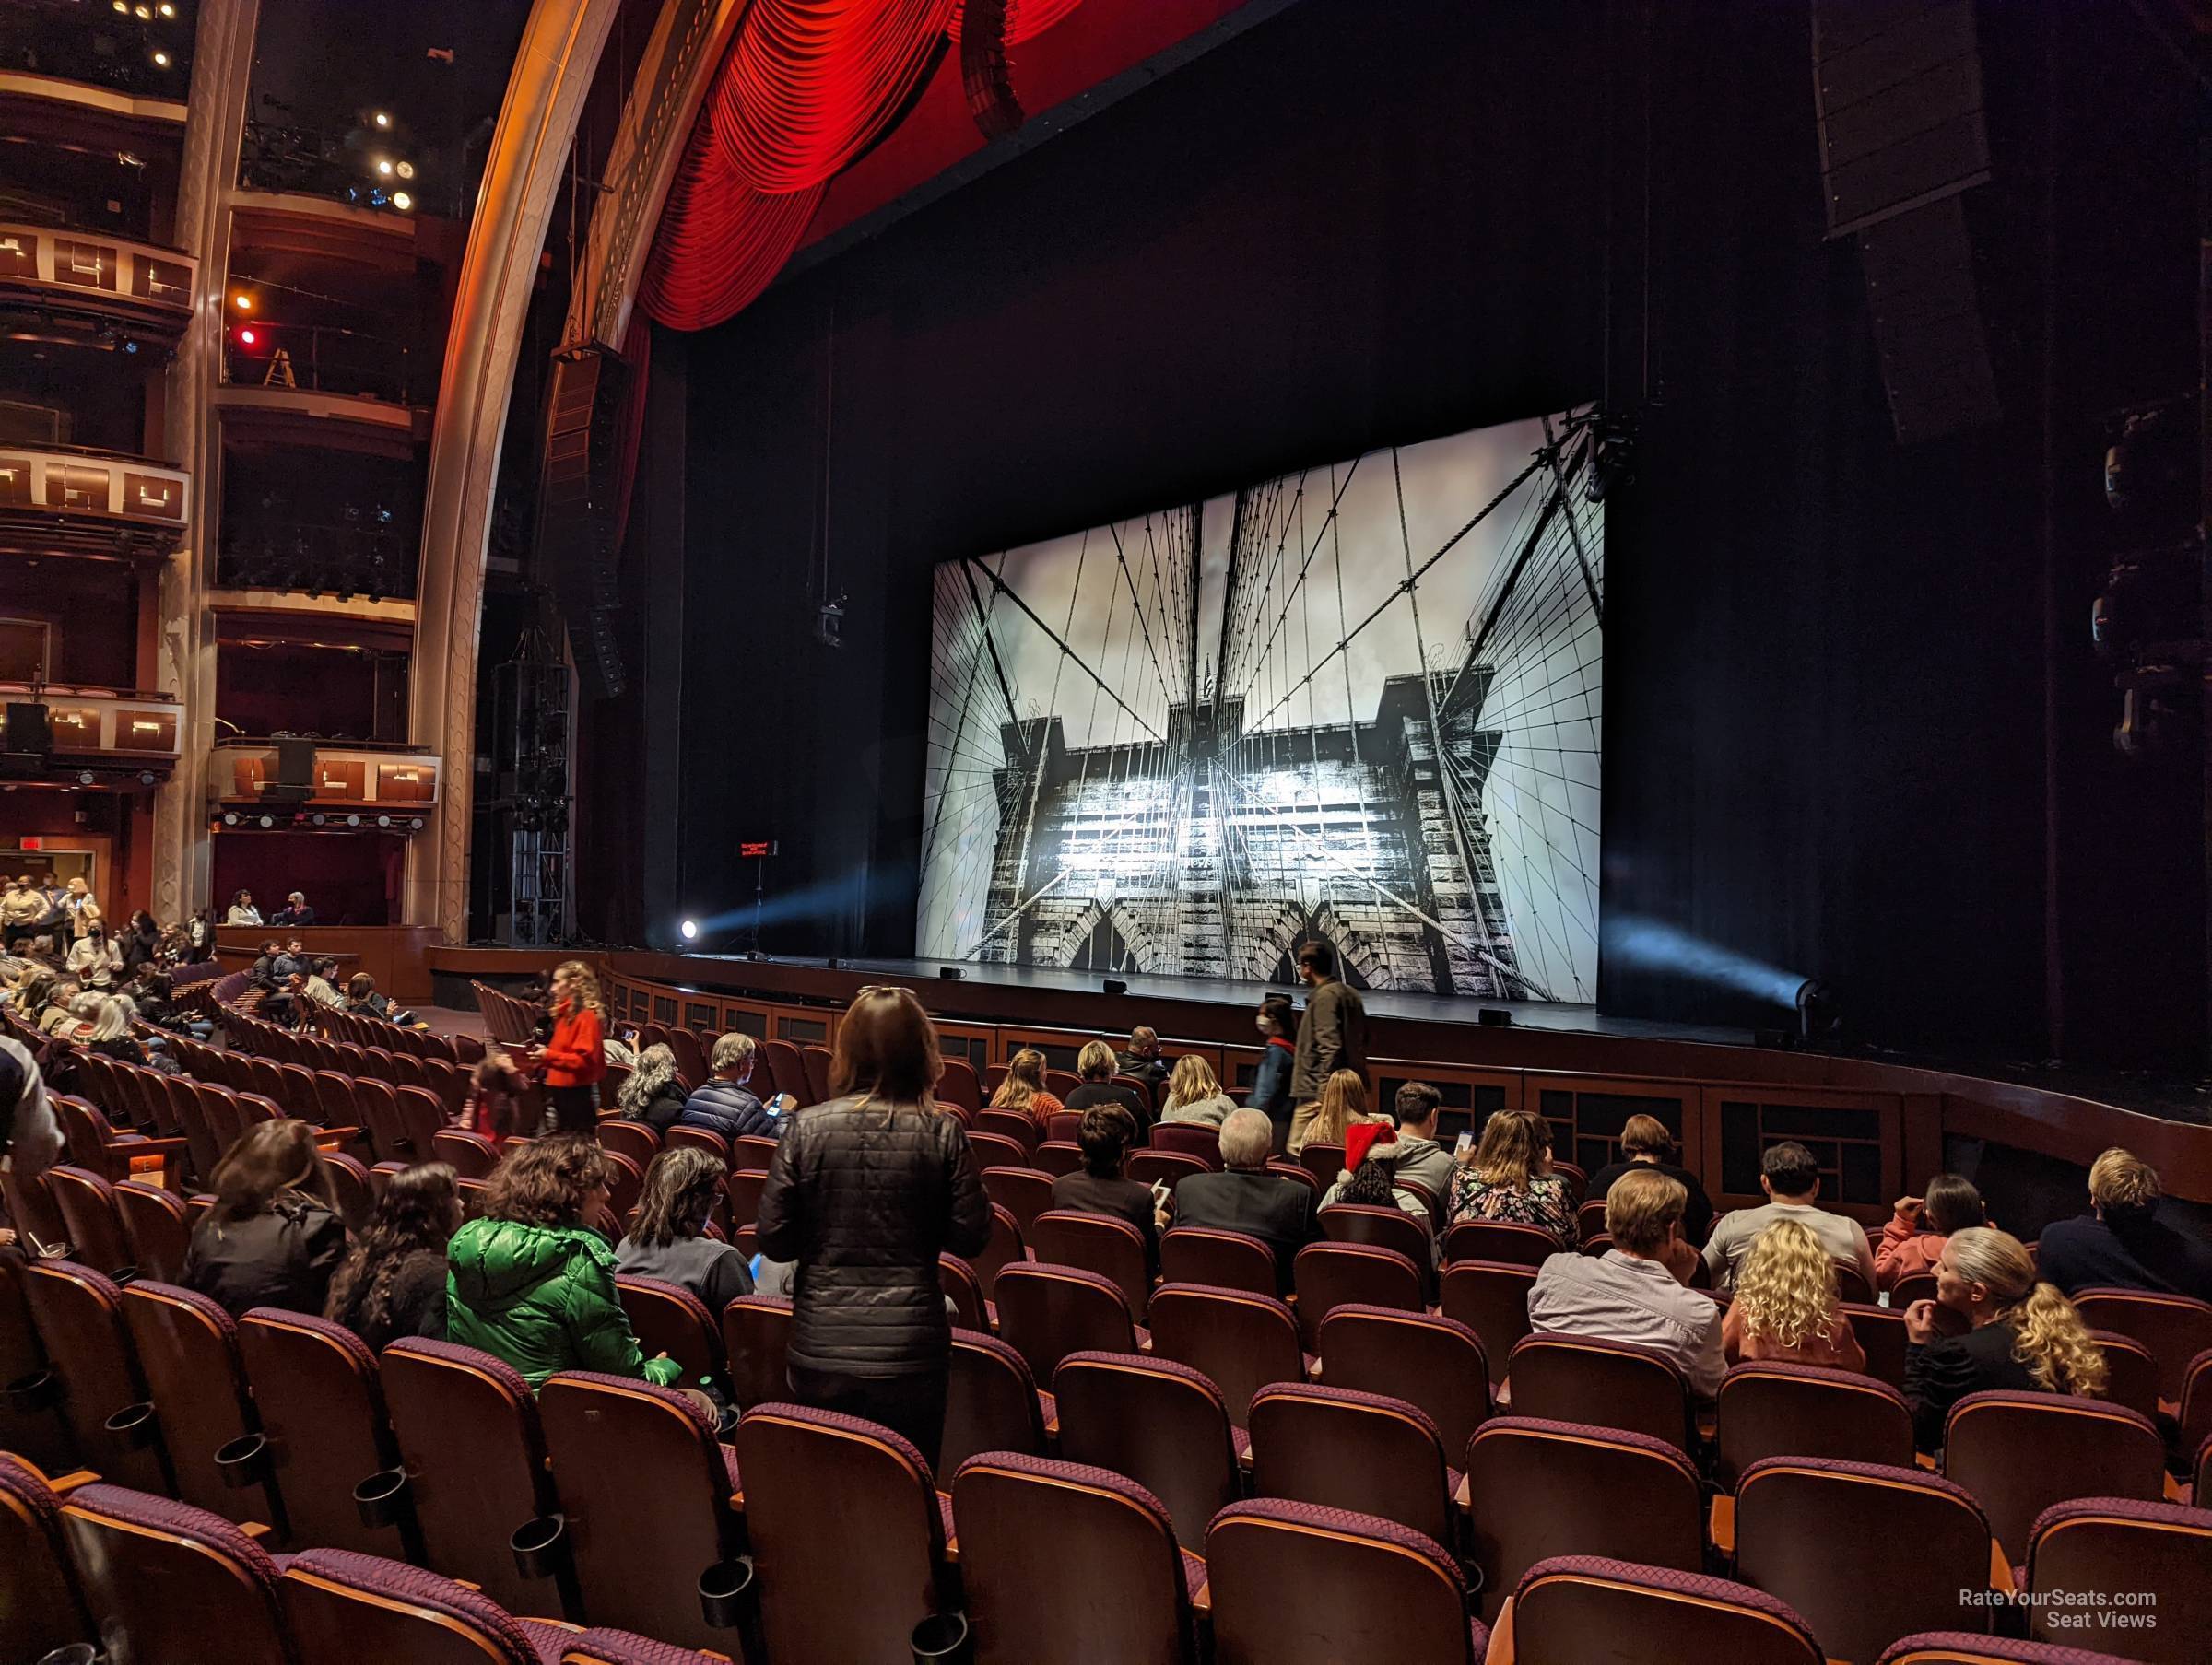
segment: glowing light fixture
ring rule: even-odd
[[[410,211],[414,205],[411,195],[404,190],[394,193],[392,199],[394,206],[401,212]]]
[[[238,338],[241,346],[252,348],[257,344],[258,338],[257,332],[251,328],[242,328],[238,331]]]
[[[169,67],[171,64],[170,54],[162,51],[156,51],[152,55],[152,62],[157,67],[165,68]]]
[[[699,925],[695,920],[688,919],[682,920],[679,928],[682,937],[687,941],[695,941],[699,934]]]
[[[376,170],[380,176],[386,177],[392,176],[394,170],[394,163],[388,158],[379,158],[375,165]]]
[[[253,309],[254,303],[251,294],[241,292],[233,297],[233,305],[240,312],[249,312]]]
[[[412,162],[402,159],[395,164],[394,169],[397,177],[402,180],[412,180],[415,175],[415,169]]]
[[[393,123],[389,112],[379,111],[373,113],[371,118],[372,123],[378,130],[388,130]]]

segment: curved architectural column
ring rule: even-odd
[[[486,167],[453,308],[431,443],[425,514],[410,712],[411,738],[445,759],[440,803],[426,832],[412,842],[406,862],[406,923],[440,926],[450,942],[465,940],[474,779],[477,665],[488,528],[503,432],[533,280],[580,113],[619,6],[618,0],[536,0],[523,38]]]
[[[215,720],[215,651],[213,617],[206,598],[213,581],[220,504],[218,415],[213,394],[222,373],[229,237],[228,193],[236,181],[260,0],[202,0],[199,16],[172,240],[199,261],[193,317],[167,377],[165,416],[168,457],[194,476],[190,515],[183,544],[160,574],[157,686],[182,701],[181,752],[174,774],[154,798],[153,913],[162,920],[178,921],[209,900],[210,852],[206,826],[206,782]]]

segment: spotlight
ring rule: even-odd
[[[398,178],[404,181],[413,179],[415,175],[415,167],[410,161],[401,160],[395,164],[394,170]]]
[[[1126,994],[1128,985],[1124,979],[1108,978],[1103,979],[1101,983],[1102,991],[1109,995]]]
[[[312,824],[317,827],[325,825],[326,818],[324,813],[316,813],[311,816]]]
[[[128,0],[112,0],[112,8],[116,13],[127,15],[129,11]]]
[[[150,20],[152,14],[150,6],[145,4],[138,4],[134,7],[135,15],[142,20]]]
[[[403,191],[394,193],[391,200],[394,207],[403,213],[410,211],[414,205],[412,197],[408,193]]]
[[[371,117],[372,123],[378,130],[389,130],[393,120],[387,111],[378,111]]]
[[[122,344],[122,349],[126,356],[135,355],[139,349],[139,345],[135,340],[125,338]]]
[[[151,786],[155,784],[156,777],[152,770],[142,770],[139,775],[139,781],[142,786]]]
[[[358,815],[347,815],[347,827],[359,827],[362,818]]]
[[[274,817],[265,814],[259,818],[259,825],[265,829],[273,827],[275,824]]]
[[[250,312],[253,310],[254,302],[253,297],[249,294],[241,292],[233,297],[233,306],[239,312]]]
[[[418,816],[411,819],[409,825],[411,829],[417,831],[422,830],[426,824],[424,818]]]
[[[376,825],[381,828],[389,828],[392,824],[392,818],[388,815],[378,815]]]
[[[251,348],[257,345],[258,339],[257,332],[251,328],[241,328],[236,334],[241,346]]]
[[[679,928],[681,936],[688,942],[697,940],[699,933],[699,927],[696,920],[687,919],[682,920]]]
[[[175,6],[169,0],[163,0],[157,7],[158,14],[164,18],[174,18],[176,15]]]
[[[382,177],[390,177],[394,171],[394,163],[388,158],[379,158],[374,166],[378,174]]]
[[[239,825],[240,816],[234,812],[228,812],[222,816],[223,826],[234,827]]]
[[[77,776],[77,780],[80,785],[89,787],[95,783],[95,774],[89,770],[80,770]]]
[[[171,64],[170,54],[163,51],[156,51],[152,55],[152,62],[158,67],[166,69]]]

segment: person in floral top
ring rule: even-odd
[[[1566,1248],[1574,1248],[1578,1235],[1574,1204],[1564,1179],[1552,1173],[1549,1128],[1540,1117],[1523,1111],[1500,1110],[1489,1117],[1476,1150],[1463,1158],[1453,1178],[1450,1214],[1451,1221],[1487,1221],[1535,1225],[1551,1233]]]

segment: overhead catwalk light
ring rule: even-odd
[[[394,193],[392,200],[393,205],[401,212],[410,212],[414,205],[411,195],[404,190]]]
[[[140,4],[135,6],[135,16],[143,20],[150,20],[153,14],[149,6],[144,4]]]
[[[394,166],[394,171],[399,179],[404,181],[413,179],[415,175],[415,169],[411,161],[401,159]]]
[[[175,6],[169,0],[163,0],[157,7],[158,14],[164,18],[173,18],[177,16]]]
[[[388,111],[377,111],[371,116],[372,124],[381,131],[389,130],[392,124],[392,118]]]
[[[394,170],[394,166],[390,158],[378,158],[375,164],[375,169],[378,174],[382,177],[391,177]]]
[[[233,307],[241,312],[251,312],[254,306],[254,299],[249,293],[240,292],[233,297]]]
[[[152,55],[152,62],[158,67],[166,69],[171,64],[171,58],[169,53],[163,51],[156,51]]]
[[[273,827],[275,824],[274,816],[265,814],[260,817],[259,825],[265,829]]]
[[[361,819],[359,814],[347,815],[347,825],[350,827],[359,827]]]
[[[237,338],[241,346],[250,348],[255,346],[258,342],[258,333],[254,330],[247,326],[237,331]]]
[[[235,811],[226,813],[222,818],[223,826],[235,827],[239,825],[240,817]]]

